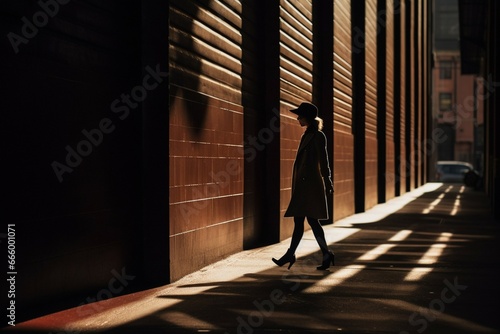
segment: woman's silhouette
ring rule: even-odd
[[[334,254],[328,248],[324,232],[319,220],[328,219],[328,209],[326,195],[334,193],[326,148],[326,137],[322,131],[323,121],[318,116],[318,110],[316,106],[310,103],[304,102],[297,109],[289,110],[298,115],[297,119],[302,127],[307,126],[306,130],[302,136],[293,167],[292,184],[292,195],[285,217],[294,217],[294,229],[290,246],[286,253],[277,261],[274,257],[272,261],[280,267],[289,262],[288,269],[296,262],[295,252],[304,233],[304,221],[306,217],[321,250],[323,255],[322,265],[316,268],[323,271],[330,267],[330,263],[334,266]]]

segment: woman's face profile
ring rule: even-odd
[[[298,116],[297,119],[302,127],[304,126],[308,126],[308,122],[306,118],[302,116]]]

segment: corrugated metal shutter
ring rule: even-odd
[[[352,104],[353,88],[352,55],[351,6],[349,0],[336,0],[334,3],[334,12],[333,29],[334,33],[333,44],[333,105],[334,109],[333,122],[334,133],[333,172],[333,179],[335,191],[334,196],[334,220],[341,219],[354,213],[354,142],[352,124],[353,126],[353,111]]]
[[[385,62],[386,66],[386,114],[387,128],[386,133],[388,142],[393,142],[394,130],[393,126],[394,120],[394,70],[393,66],[394,62],[394,15],[393,17],[394,9],[394,0],[387,0],[386,31],[386,58]]]
[[[367,136],[372,136],[376,133],[377,111],[377,43],[377,11],[376,0],[367,0],[366,3],[365,30],[366,37],[365,42],[365,55],[365,87],[366,131]]]
[[[386,168],[386,199],[394,198],[395,192],[395,188],[394,184],[395,180],[395,161],[394,138],[394,57],[394,0],[386,0],[386,6],[387,10],[386,19],[386,57],[385,61],[386,79],[386,89],[385,93],[386,99]]]
[[[407,58],[408,62],[407,64],[408,82],[406,100],[407,115],[406,124],[408,130],[406,134],[407,146],[407,170],[409,174],[407,177],[407,189],[410,191],[415,188],[415,177],[414,177],[416,168],[415,163],[415,139],[416,132],[414,127],[415,125],[415,93],[416,89],[415,74],[416,74],[415,67],[416,62],[415,57],[415,51],[416,43],[414,31],[415,29],[415,6],[413,1],[409,1],[407,7],[406,7],[408,15],[407,30],[407,40],[408,50]]]
[[[295,1],[281,0],[280,13],[280,62],[281,94],[280,98],[283,104],[295,107],[302,101],[312,101],[312,95],[312,5],[311,1]]]
[[[241,65],[242,51],[241,47],[242,37],[239,28],[241,24],[241,18],[238,12],[242,10],[238,2],[231,2],[231,6],[222,2],[209,2],[207,7],[201,6],[195,2],[189,1],[172,1],[170,8],[170,32],[171,86],[176,86],[225,100],[237,104],[241,104]]]
[[[420,159],[421,157],[420,147],[421,143],[421,114],[420,110],[421,106],[421,75],[420,71],[421,67],[421,57],[420,53],[422,45],[421,35],[419,30],[420,28],[419,16],[421,15],[420,8],[420,1],[416,1],[412,3],[414,12],[412,13],[413,27],[412,33],[413,39],[412,47],[413,45],[413,70],[414,76],[412,76],[412,81],[414,85],[412,92],[413,111],[414,113],[414,135],[412,138],[414,154],[412,154],[413,162],[412,176],[413,188],[418,186],[421,173]]]
[[[407,82],[406,71],[407,58],[406,45],[406,23],[407,22],[405,1],[401,0],[400,3],[400,29],[401,33],[400,48],[400,67],[399,71],[400,81],[400,138],[399,137],[400,145],[399,160],[400,186],[400,193],[402,194],[406,192],[406,180],[407,170],[405,137],[406,139],[406,98],[407,100],[406,91]]]
[[[377,4],[376,0],[367,0],[365,3],[365,63],[365,138],[366,142],[365,159],[365,210],[377,204],[378,166],[377,127]]]
[[[201,2],[173,0],[170,2],[169,43],[170,89],[169,131],[170,155],[170,237],[171,279],[175,279],[223,256],[241,250],[243,230],[243,173],[226,174],[228,169],[243,171],[243,151],[242,60],[243,56],[242,41],[242,7],[239,1],[207,1]],[[203,245],[191,244],[194,239],[206,240]],[[221,182],[221,175],[230,176],[228,181]]]
[[[346,0],[337,0],[334,5],[334,56],[334,126],[334,133],[339,132],[352,133],[352,66],[351,27],[350,1]]]

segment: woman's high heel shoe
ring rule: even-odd
[[[295,263],[296,259],[295,255],[290,252],[290,249],[279,259],[272,258],[272,261],[277,265],[281,267],[282,266],[287,263],[289,263],[288,267],[288,271],[291,268],[294,263]]]
[[[317,267],[317,270],[325,270],[329,268],[331,263],[332,266],[334,266],[334,253],[330,251],[328,253],[323,256],[323,260],[322,265]]]

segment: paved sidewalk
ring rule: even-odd
[[[327,239],[336,255],[336,266],[324,272],[314,269],[321,261],[317,245],[311,231],[306,232],[297,252],[297,261],[290,271],[271,262],[271,258],[280,256],[287,250],[289,241],[236,254],[185,277],[173,284],[74,308],[21,323],[7,332],[36,333],[246,333],[500,333],[500,290],[498,276],[494,271],[499,267],[499,223],[491,218],[488,200],[485,194],[462,186],[429,183],[422,187],[361,214],[352,216],[325,227]]]

